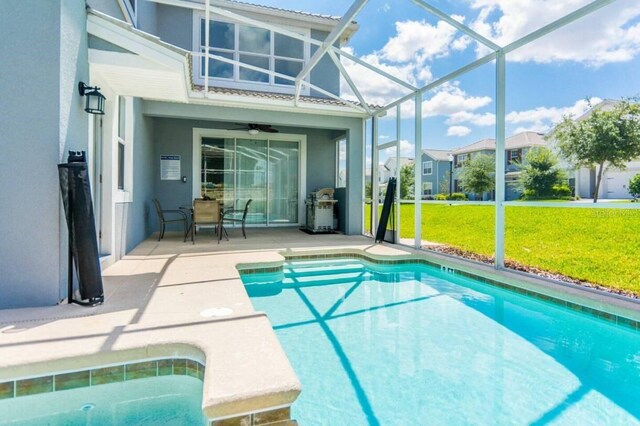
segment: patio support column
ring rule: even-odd
[[[495,269],[504,269],[505,245],[505,170],[506,166],[505,139],[505,119],[506,87],[505,53],[501,50],[497,52],[496,61],[496,135],[495,182]]]
[[[401,108],[399,104],[396,108],[396,176],[397,186],[396,197],[395,204],[396,202],[395,211],[395,236],[394,240],[397,244],[400,240],[400,232],[401,206],[400,199],[401,201],[400,192],[401,179],[400,168],[400,151],[401,129]]]
[[[415,96],[415,132],[414,145],[415,149],[414,160],[414,210],[415,214],[414,245],[416,249],[421,248],[422,237],[421,230],[422,219],[421,210],[421,198],[422,176],[421,169],[418,165],[421,160],[422,146],[422,93],[418,92]]]
[[[371,233],[375,236],[378,224],[378,219],[379,189],[379,166],[378,168],[379,155],[377,147],[378,143],[378,116],[375,114],[372,118],[372,191],[371,218]]]
[[[209,94],[209,59],[210,51],[209,47],[210,35],[210,0],[205,0],[205,57],[204,55],[205,65],[204,87],[205,99]]]

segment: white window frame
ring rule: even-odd
[[[433,173],[433,161],[427,161],[423,162],[423,175],[432,175]],[[428,173],[427,171],[428,169]]]
[[[466,162],[469,161],[470,157],[470,154],[468,153],[464,153],[460,154],[457,154],[456,161],[456,168],[463,167]]]
[[[121,0],[121,1],[124,5],[125,10],[126,8],[126,13],[128,13],[133,25],[137,27],[137,21],[138,1],[136,0]],[[133,8],[132,6],[131,2],[132,4],[133,2]]]
[[[267,57],[267,55],[248,52],[240,52],[239,47],[239,36],[240,26],[253,26],[212,14],[210,21],[235,24],[234,37],[234,50],[222,49],[216,49],[228,53],[232,53],[235,64],[233,64],[233,78],[209,77],[209,85],[213,87],[220,87],[273,92],[291,94],[295,94],[295,85],[288,85],[275,83],[277,76],[264,72],[269,75],[269,82],[254,82],[240,79],[240,68],[239,61],[241,53],[256,56]],[[193,52],[198,53],[193,59],[193,78],[195,83],[204,85],[205,77],[202,71],[201,61],[206,59],[198,55],[204,52],[204,46],[200,45],[201,36],[200,32],[201,20],[205,20],[205,11],[193,11]],[[268,56],[270,67],[268,71],[275,71],[275,63],[277,59],[302,62],[302,69],[307,64],[310,58],[310,43],[303,41],[303,59],[275,56],[275,30],[264,29],[270,32],[270,52]],[[310,28],[295,27],[287,24],[287,30],[298,33],[308,38],[312,37]],[[301,95],[310,96],[310,87],[302,85]],[[309,82],[309,75],[303,80]]]
[[[427,182],[423,182],[422,185],[422,195],[425,196],[432,196],[433,194],[433,182],[429,182],[431,181]],[[429,193],[424,193],[427,191],[429,191]]]
[[[514,160],[513,153],[515,152],[517,154],[517,160],[520,161],[521,161],[521,156],[518,154],[520,153],[520,149],[510,149],[508,152],[508,164],[513,164]]]
[[[114,142],[113,159],[112,163],[114,180],[114,199],[116,203],[133,202],[133,148],[134,138],[133,97],[124,97],[125,112],[124,115],[124,138],[119,136],[120,97],[115,101],[114,124]],[[119,144],[124,145],[124,185],[123,189],[118,188],[119,164],[118,158],[119,148]]]
[[[335,143],[336,151],[336,171],[335,188],[346,188],[347,184],[347,158],[348,154],[347,149],[348,145],[347,142],[346,137],[341,137],[336,139]],[[345,174],[344,179],[344,183],[342,186],[340,183],[340,146],[343,142],[345,146],[345,159],[344,157],[345,163],[344,168]]]
[[[306,206],[304,202],[307,194],[307,134],[295,134],[279,133],[275,135],[261,132],[256,135],[252,136],[252,139],[263,140],[267,141],[271,140],[295,142],[299,142],[299,154],[298,171],[299,175],[298,190],[298,225],[303,225],[306,219]],[[193,149],[192,168],[192,197],[197,198],[201,197],[201,172],[202,174],[201,154],[202,138],[206,137],[228,139],[247,139],[247,131],[223,130],[204,128],[198,128],[194,127],[192,130],[193,134],[192,145]],[[271,227],[284,226],[289,226],[294,225],[289,223],[281,225],[271,223],[267,225]]]

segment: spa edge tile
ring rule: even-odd
[[[72,389],[90,386],[90,374],[89,370],[60,374],[54,376],[54,385],[55,391],[59,391]]]
[[[193,377],[198,377],[198,369],[197,364],[199,364],[195,361],[190,360],[186,360],[186,375]]]
[[[36,378],[20,380],[16,381],[16,397],[21,396],[31,395],[52,392],[53,390],[53,376],[45,376]]]
[[[210,422],[210,426],[251,426],[251,415],[247,415],[243,416],[230,418],[222,420],[215,420]]]
[[[162,360],[158,360],[158,376],[171,375],[173,374],[173,364],[171,359],[164,359]]]
[[[186,363],[187,359],[174,359],[172,360],[173,364],[173,374],[176,375],[185,375],[187,374]]]
[[[8,382],[0,383],[0,400],[9,398],[13,398],[14,394],[15,384],[13,381]]]
[[[289,420],[291,415],[290,414],[290,407],[282,408],[253,414],[253,425],[264,425],[282,421]]]
[[[97,385],[124,381],[124,365],[120,365],[118,366],[108,367],[104,368],[92,369],[91,372],[91,386]]]
[[[125,380],[131,380],[156,376],[158,371],[158,366],[157,361],[147,361],[143,362],[128,364],[125,365]]]

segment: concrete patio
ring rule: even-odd
[[[198,234],[195,244],[183,242],[181,233],[168,233],[161,242],[154,234],[122,259],[104,271],[105,304],[92,308],[64,304],[48,307],[5,310],[0,312],[0,381],[42,375],[57,371],[68,371],[141,359],[174,356],[189,357],[206,363],[203,406],[210,418],[225,417],[290,405],[300,392],[301,387],[265,315],[254,310],[241,282],[236,265],[250,263],[282,264],[282,251],[360,249],[379,254],[407,254],[406,250],[373,244],[369,238],[338,235],[309,235],[293,228],[250,228],[244,240],[239,229],[230,228],[228,241],[216,242],[211,231],[204,230]]]

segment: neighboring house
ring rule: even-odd
[[[509,183],[515,180],[519,173],[517,164],[520,163],[524,164],[525,157],[528,151],[535,147],[547,145],[543,134],[534,132],[522,132],[505,139],[505,155],[506,185],[505,200],[511,200],[518,199],[521,194]],[[495,156],[496,143],[494,139],[484,139],[479,141],[452,151],[453,157],[453,167],[454,171],[453,192],[463,192],[460,183],[459,176],[463,169],[466,162],[478,155],[485,154],[483,155]],[[479,200],[488,200],[493,198],[493,194],[489,193],[481,194],[467,194],[470,199]]]
[[[609,168],[604,171],[601,185],[599,189],[599,199],[630,199],[632,197],[628,190],[628,184],[632,177],[640,173],[640,158],[634,161],[628,162],[624,170]],[[582,198],[593,198],[596,186],[596,168],[584,168],[574,169],[563,160],[562,164],[569,174],[571,182],[574,182],[576,195]],[[594,109],[610,110],[619,102],[614,100],[604,100],[580,116],[576,118],[576,122],[589,117]],[[553,137],[554,131],[549,132],[550,144],[554,145]]]
[[[78,0],[74,1],[0,1],[0,35],[6,56],[0,81],[1,140],[3,148],[0,185],[3,196],[0,253],[0,308],[52,305],[66,297],[67,236],[56,165],[66,160],[68,150],[87,151],[103,267],[115,262],[157,230],[157,219],[151,201],[157,197],[164,208],[175,209],[205,194],[242,203],[253,198],[250,219],[254,226],[298,225],[304,222],[304,200],[307,193],[317,188],[336,187],[336,139],[344,136],[347,142],[345,203],[339,207],[346,220],[339,221],[347,234],[360,234],[362,227],[363,128],[366,111],[339,98],[340,72],[326,53],[302,78],[299,94],[294,81],[311,63],[317,49],[339,22],[339,18],[222,0],[212,2],[207,38],[204,0]],[[106,100],[103,116],[84,112],[86,97],[79,95],[78,82],[98,87]],[[359,27],[352,22],[333,45],[343,45]],[[163,156],[174,159],[171,174],[164,167]],[[207,50],[216,57],[206,61],[200,57]],[[267,133],[264,126],[272,126],[279,133]],[[285,27],[288,36],[273,30]]]
[[[452,163],[450,160],[451,152],[444,150],[424,149],[422,157],[422,198],[432,197],[436,194],[453,192],[453,186],[451,178],[453,171]]]

